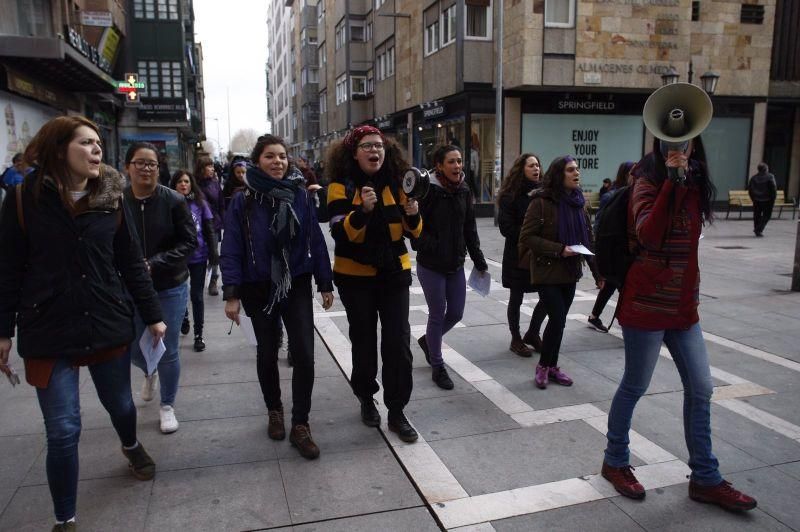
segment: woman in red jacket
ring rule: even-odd
[[[713,389],[708,358],[697,313],[699,290],[698,245],[702,227],[713,218],[712,203],[715,191],[708,172],[702,141],[696,136],[684,151],[667,151],[656,138],[652,152],[644,157],[632,171],[635,181],[631,198],[628,224],[631,249],[636,249],[637,256],[627,275],[622,292],[618,319],[623,331],[625,347],[625,371],[612,403],[608,419],[608,442],[601,474],[624,496],[636,499],[645,498],[644,488],[636,479],[629,464],[629,433],[634,408],[648,388],[663,342],[672,355],[684,386],[684,427],[691,471],[689,495],[693,500],[716,504],[728,510],[751,510],[757,506],[754,499],[734,489],[720,474],[718,462],[712,451],[710,416],[710,401]]]

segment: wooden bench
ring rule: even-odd
[[[739,211],[739,219],[742,219],[742,214],[745,208],[752,208],[753,204],[747,190],[730,190],[729,195],[728,210],[725,218],[728,219],[732,208],[738,207]],[[787,208],[791,209],[793,221],[796,217],[797,207],[791,198],[787,200],[784,190],[777,190],[776,200],[773,208],[779,208],[777,219],[781,217],[783,209]]]
[[[585,202],[585,206],[591,218],[597,211],[599,207],[600,201],[600,197],[599,192],[595,191],[596,192],[583,192]]]

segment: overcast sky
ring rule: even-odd
[[[234,135],[238,129],[252,128],[261,133],[266,131],[265,65],[267,52],[266,0],[194,0],[196,40],[202,43],[204,58],[203,62],[205,97],[206,135],[209,140],[218,140],[223,150],[227,151],[229,139],[228,130],[228,90],[230,107],[230,136]]]

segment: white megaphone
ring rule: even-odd
[[[707,93],[702,89],[690,83],[674,83],[662,87],[651,94],[644,105],[643,114],[643,120],[646,127],[662,144],[668,151],[685,151],[688,145],[688,141],[702,133],[710,122],[713,115],[713,105]],[[678,169],[669,168],[671,175],[674,171],[683,181],[684,173],[682,168]]]

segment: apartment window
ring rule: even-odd
[[[367,74],[366,88],[367,94],[373,94],[374,92],[374,80],[373,71],[369,71]]]
[[[372,22],[368,22],[365,27],[365,40],[367,41],[371,41],[373,37],[373,24]]]
[[[456,5],[452,5],[452,6],[443,11],[441,15],[441,46],[442,48],[454,42],[456,37]]]
[[[424,55],[427,56],[437,51],[439,47],[439,24],[438,20],[426,27],[424,41]]]
[[[365,21],[361,20],[350,20],[351,42],[363,42],[366,40],[365,35]]]
[[[314,68],[309,68],[307,67],[302,70],[301,75],[301,79],[302,87],[309,83],[319,83],[319,78],[318,69]]]
[[[326,43],[324,42],[319,46],[318,51],[318,56],[319,54],[318,63],[320,65],[324,65],[327,63],[326,50]]]
[[[385,53],[378,53],[376,60],[376,65],[378,73],[378,81],[385,79],[386,75],[386,57]]]
[[[395,50],[394,45],[387,50],[386,55],[386,77],[390,77],[394,75],[395,71]]]
[[[183,98],[184,94],[181,63],[177,61],[137,61],[137,69],[140,80],[147,84],[147,97],[158,98]]]
[[[355,96],[356,95],[365,96],[367,93],[367,89],[366,76],[362,75],[351,75],[351,94]]]
[[[698,0],[693,0],[692,3],[691,20],[694,21],[699,21],[700,19],[700,1]]]
[[[319,111],[322,115],[323,114],[327,112],[327,91],[322,91],[319,95]]]
[[[292,80],[290,84],[291,93],[291,97],[297,96],[296,95],[296,81],[294,80]]]
[[[466,0],[465,33],[465,38],[470,39],[491,39],[491,35],[492,9],[491,0]]]
[[[317,45],[318,43],[317,39],[316,30],[309,30],[308,28],[304,28],[301,32],[301,45]]]
[[[344,74],[337,78],[336,83],[336,104],[338,105],[348,100],[347,83],[347,78],[345,74]]]
[[[159,20],[178,20],[179,16],[178,7],[178,0],[134,0],[134,17],[138,19]]]
[[[335,32],[335,49],[338,50],[344,46],[346,37],[345,32],[345,28],[344,21],[342,21],[336,25]]]
[[[322,21],[324,19],[325,13],[325,1],[323,0],[317,4],[317,13],[318,21]]]
[[[375,8],[376,10],[380,8],[383,4],[384,5],[386,0],[375,0]]]
[[[556,27],[569,28],[574,27],[575,0],[545,0],[545,27]]]
[[[743,24],[763,24],[764,16],[764,5],[743,4],[741,5],[740,22]]]

